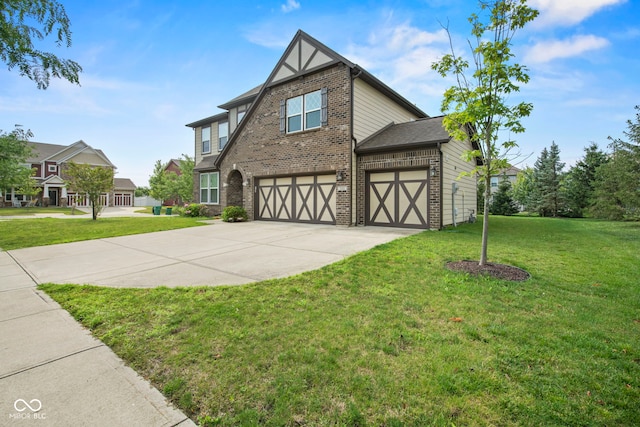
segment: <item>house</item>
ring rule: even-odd
[[[500,182],[506,177],[510,182],[513,187],[517,179],[518,173],[522,171],[518,168],[513,166],[509,166],[508,168],[502,169],[495,175],[491,175],[491,194],[497,192]]]
[[[101,150],[95,149],[81,140],[67,146],[34,142],[28,142],[32,150],[32,156],[26,161],[35,172],[34,179],[42,190],[38,195],[35,203],[41,206],[89,206],[88,196],[68,191],[63,177],[67,163],[74,162],[80,164],[88,164],[98,167],[116,168]],[[102,206],[133,206],[133,199],[136,186],[130,179],[120,178],[114,178],[114,190],[101,196]],[[5,192],[5,204],[12,204],[16,206],[18,202],[25,204],[27,197],[16,193],[15,189]]]
[[[164,173],[172,172],[179,176],[182,175],[181,166],[181,159],[170,159],[166,165],[164,169]],[[163,205],[168,206],[181,205],[183,201],[176,197],[177,198],[167,199],[162,202]]]
[[[374,76],[302,31],[298,31],[281,58],[264,83],[219,106],[225,111],[185,125],[194,129],[195,143],[194,194],[196,200],[207,205],[211,213],[220,213],[225,206],[236,205],[243,206],[252,220],[305,222],[343,226],[366,225],[437,229],[466,220],[476,205],[476,184],[472,177],[458,178],[461,172],[471,170],[476,164],[462,160],[461,153],[472,148],[470,141],[454,141],[442,127],[442,117],[431,117]]]

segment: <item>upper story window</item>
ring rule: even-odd
[[[291,98],[281,103],[281,116],[280,127],[281,132],[291,133],[318,128],[327,124],[327,88]]]
[[[56,172],[57,170],[57,166],[55,165],[48,165],[48,172]]]
[[[246,114],[247,109],[248,109],[247,105],[243,105],[243,106],[238,107],[237,114],[237,124],[239,124],[242,120]]]
[[[228,140],[228,122],[220,122],[218,125],[218,148],[221,152],[223,150]]]
[[[211,130],[210,126],[206,126],[208,127],[202,127],[201,130],[202,152],[204,154],[211,153]]]

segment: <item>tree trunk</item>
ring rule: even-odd
[[[489,215],[489,203],[491,192],[491,180],[490,169],[488,166],[485,176],[484,203],[483,222],[482,237],[481,250],[481,254],[479,264],[480,266],[484,266],[487,261],[488,233]]]
[[[92,218],[93,220],[97,220],[97,212],[95,203],[92,203]]]

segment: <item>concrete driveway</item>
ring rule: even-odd
[[[216,221],[211,225],[185,229],[15,250],[9,252],[36,283],[69,283],[121,287],[185,286],[204,285],[235,285],[288,276],[315,269],[340,260],[345,257],[397,238],[417,233],[420,230],[374,227],[341,228],[333,226],[270,222],[227,223]]]

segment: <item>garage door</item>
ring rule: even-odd
[[[257,180],[257,189],[256,205],[257,219],[264,220],[335,224],[335,208],[336,204],[335,189],[336,184],[335,175],[326,175],[300,176],[271,178],[261,178]]]
[[[428,228],[429,223],[428,212],[428,170],[409,170],[404,171],[369,172],[367,175],[365,208],[366,220],[366,225],[418,228]]]

